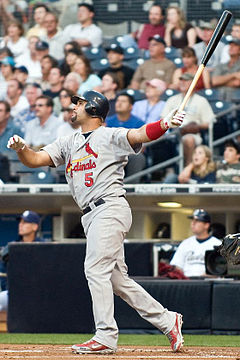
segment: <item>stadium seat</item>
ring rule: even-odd
[[[19,182],[22,184],[52,184],[56,183],[56,178],[52,173],[50,168],[46,168],[44,167],[42,168],[30,169],[35,171],[29,172],[21,172],[20,175]]]
[[[198,91],[197,94],[198,94],[204,97],[210,102],[217,102],[219,99],[219,93],[217,89],[213,88],[208,88],[210,89],[203,89]]]
[[[141,55],[141,53],[139,49],[131,46],[124,49],[124,60],[127,61],[132,59],[136,59],[140,57]]]
[[[168,98],[174,95],[179,94],[179,91],[178,90],[170,89],[166,89],[165,91],[161,96],[161,100],[166,101],[167,101]]]
[[[137,69],[137,67],[143,64],[145,60],[142,58],[135,58],[137,59],[133,59],[126,61],[124,61],[124,64],[135,70]]]
[[[105,58],[106,56],[107,55],[105,50],[101,47],[92,47],[88,49],[84,52],[84,54],[90,61],[98,59]]]
[[[122,94],[126,93],[132,96],[133,96],[135,102],[136,101],[142,100],[146,98],[145,93],[139,90],[131,89],[125,89],[119,92],[120,95],[122,92]]]
[[[173,58],[172,60],[177,67],[178,68],[182,68],[184,65],[182,61],[182,58],[180,57],[175,57],[177,58]]]
[[[168,59],[173,60],[178,57],[181,57],[181,53],[180,50],[174,47],[166,47],[165,50],[165,55]]]
[[[94,72],[99,72],[101,70],[106,69],[109,65],[108,59],[106,58],[102,58],[100,59],[96,59],[91,61],[91,68],[92,68]]]
[[[212,102],[211,100],[210,104],[215,115],[216,113],[217,117],[217,121],[214,123],[213,128],[213,134],[214,140],[218,139],[227,135],[234,131],[235,124],[236,122],[235,113],[232,111],[226,114],[225,113],[226,110],[230,110],[233,106],[233,104],[229,102],[223,101],[218,101]]]

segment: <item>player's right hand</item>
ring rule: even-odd
[[[25,140],[19,136],[17,135],[13,135],[13,136],[9,138],[7,146],[7,148],[10,148],[18,152],[19,151],[23,150],[25,148],[26,144]]]

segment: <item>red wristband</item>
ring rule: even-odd
[[[163,121],[162,119],[158,121],[153,123],[147,124],[146,129],[146,133],[149,139],[151,140],[155,140],[162,136],[167,130],[168,129],[163,130],[161,126],[161,124]]]

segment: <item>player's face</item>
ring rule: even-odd
[[[158,6],[154,6],[150,9],[149,14],[149,22],[153,25],[157,25],[162,21],[163,17],[161,8]]]
[[[228,164],[232,164],[240,162],[239,161],[240,153],[239,155],[234,147],[227,146],[224,151],[224,159]]]
[[[191,222],[191,229],[193,233],[196,237],[200,236],[206,232],[209,228],[209,223],[207,223],[194,219]]]
[[[38,225],[34,223],[25,222],[22,218],[19,223],[18,230],[19,235],[22,236],[29,235],[36,232]]]
[[[74,106],[71,118],[71,121],[77,123],[82,124],[87,121],[88,121],[88,117],[89,118],[85,110],[86,101],[80,99],[76,105]]]

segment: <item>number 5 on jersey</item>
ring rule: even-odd
[[[91,173],[85,173],[85,184],[87,187],[91,187],[93,184],[93,180],[92,175],[93,177],[93,172],[89,172]]]

